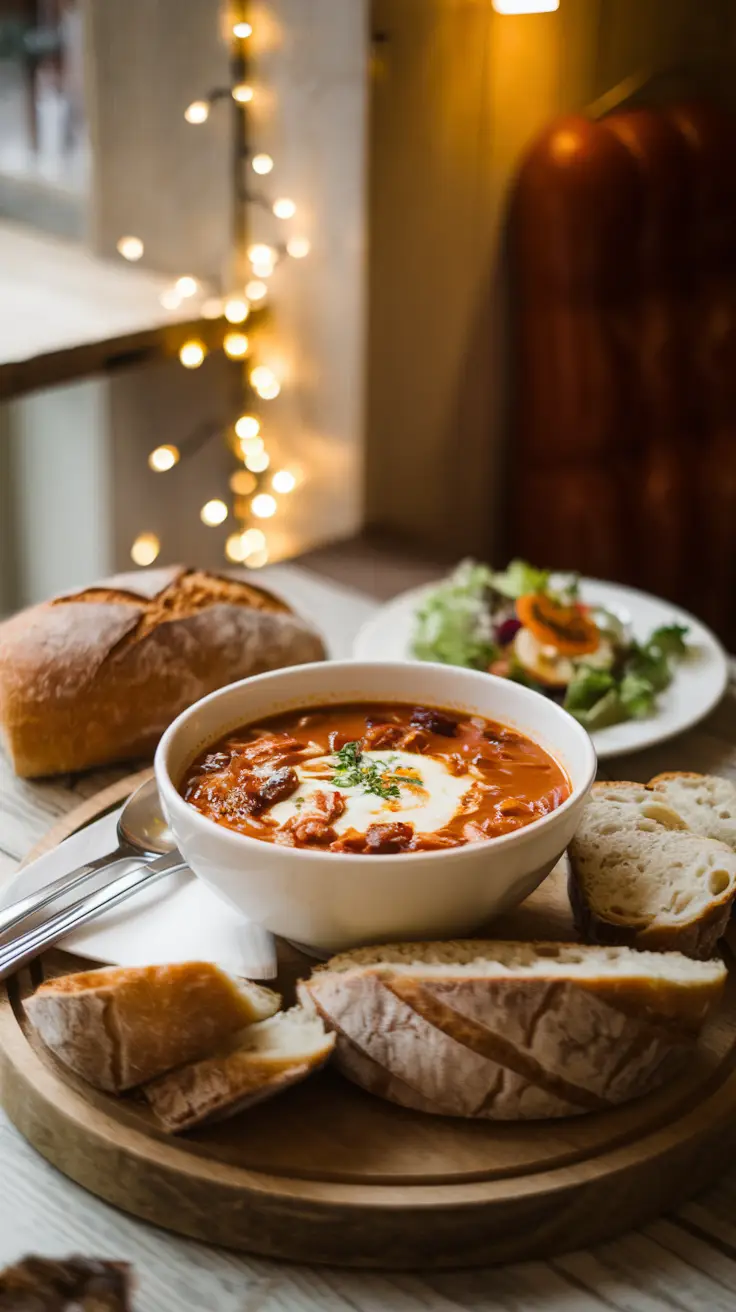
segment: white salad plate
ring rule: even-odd
[[[724,695],[728,679],[728,659],[725,651],[713,633],[697,619],[677,606],[634,589],[584,577],[580,582],[580,598],[585,604],[602,607],[613,612],[627,627],[633,639],[644,642],[655,628],[676,623],[687,626],[688,656],[675,664],[672,682],[657,698],[656,710],[646,718],[626,721],[596,731],[592,736],[598,758],[603,759],[638,751],[680,734],[704,718]],[[354,642],[353,657],[362,661],[413,661],[412,640],[417,610],[437,585],[431,584],[402,593],[384,606],[361,628]]]

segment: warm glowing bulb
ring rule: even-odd
[[[200,308],[200,313],[203,318],[210,320],[216,319],[222,317],[224,310],[223,301],[219,298],[214,297],[205,299]]]
[[[248,318],[249,312],[249,306],[246,300],[238,298],[231,298],[225,304],[224,311],[225,317],[229,322],[234,324],[243,322]]]
[[[281,389],[279,382],[272,370],[265,366],[258,366],[250,373],[250,382],[257,394],[263,399],[270,400],[278,396]]]
[[[257,481],[253,474],[243,470],[238,470],[230,476],[229,485],[231,490],[235,495],[242,496],[247,496],[255,490]]]
[[[163,291],[159,298],[160,304],[165,308],[171,310],[177,309],[181,302],[181,298],[175,287]]]
[[[178,449],[175,445],[166,444],[158,447],[149,454],[148,461],[149,467],[156,472],[165,472],[172,468],[180,459],[180,453]]]
[[[252,265],[265,266],[270,266],[274,264],[276,259],[276,251],[269,245],[262,243],[256,243],[248,247],[247,254],[249,260]]]
[[[228,358],[237,359],[243,358],[247,354],[249,342],[247,336],[241,333],[227,333],[224,338],[223,343],[223,348]]]
[[[246,556],[253,552],[263,551],[266,546],[266,538],[264,533],[259,529],[252,528],[245,531],[242,536]]]
[[[209,102],[202,100],[196,100],[188,105],[184,112],[184,117],[188,123],[196,125],[204,123],[208,119],[210,110]]]
[[[233,35],[237,38],[242,39],[246,39],[251,36],[253,30],[251,25],[247,22],[238,22],[233,25]]]
[[[244,457],[259,456],[265,449],[263,439],[257,436],[255,437],[245,438],[240,440],[241,449]]]
[[[253,280],[248,282],[245,288],[245,292],[247,297],[250,302],[258,302],[264,299],[268,293],[268,287],[262,280]]]
[[[279,470],[273,477],[272,482],[272,486],[275,491],[280,494],[287,494],[293,491],[296,484],[296,480],[293,474],[286,470]]]
[[[142,256],[144,252],[144,245],[141,239],[135,236],[122,236],[117,243],[117,249],[119,254],[125,259],[132,262],[138,261]]]
[[[130,555],[135,564],[143,567],[151,565],[159,555],[160,549],[160,543],[158,538],[154,533],[146,532],[139,535],[132,544]]]
[[[260,431],[260,422],[257,417],[249,415],[243,415],[235,422],[235,431],[237,436],[242,439],[251,439],[257,437]]]
[[[196,279],[191,276],[188,275],[178,278],[175,287],[177,292],[181,298],[188,298],[193,296],[199,291],[199,285]]]
[[[246,84],[238,84],[232,88],[232,97],[238,103],[243,104],[250,103],[253,99],[254,93],[252,87]]]
[[[559,8],[559,0],[492,0],[493,7],[497,13],[506,15],[552,12]]]
[[[249,553],[247,557],[247,561],[249,568],[259,568],[267,564],[269,557],[265,548],[258,551]]]
[[[261,493],[254,497],[251,503],[251,508],[254,515],[259,518],[269,518],[275,514],[277,508],[277,504],[273,496],[267,493]]]
[[[274,162],[271,156],[265,153],[254,155],[251,164],[253,171],[260,175],[267,175],[274,169]]]
[[[296,205],[294,201],[288,198],[279,198],[273,204],[273,213],[277,218],[285,220],[292,218],[296,213]]]
[[[200,512],[200,517],[203,523],[208,526],[216,526],[224,522],[228,514],[228,509],[225,503],[219,499],[213,499],[205,503]]]
[[[246,454],[245,460],[246,468],[253,473],[261,473],[268,469],[270,462],[270,456],[264,451]]]
[[[311,244],[307,238],[294,237],[289,240],[286,246],[287,252],[292,258],[299,259],[306,257],[309,253],[311,249]]]
[[[180,362],[187,368],[191,369],[198,368],[202,363],[206,354],[206,350],[204,346],[200,341],[193,340],[187,342],[180,348],[179,355]]]
[[[239,563],[244,561],[246,554],[241,533],[235,533],[228,536],[225,546],[225,553],[227,558],[232,561]]]

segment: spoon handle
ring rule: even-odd
[[[0,947],[0,980],[4,979],[16,969],[36,956],[43,950],[73,930],[113,908],[161,878],[188,869],[180,854],[174,851],[144,866],[139,866],[114,880],[93,894],[82,897],[35,928],[27,931]]]
[[[117,849],[77,868],[44,886],[39,890],[12,903],[0,911],[0,935],[13,928],[25,918],[42,909],[63,894],[72,891],[108,866],[125,857],[134,855],[131,849],[119,845]]]

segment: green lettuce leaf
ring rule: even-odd
[[[570,709],[570,713],[591,733],[630,718],[617,689],[612,687],[588,709]]]
[[[685,640],[689,627],[675,623],[668,626],[663,626],[653,631],[646,645],[648,649],[655,649],[668,657],[683,657],[687,651],[687,645]]]
[[[489,605],[489,594],[492,572],[487,566],[469,560],[461,563],[449,578],[435,589],[417,612],[411,652],[419,659],[486,670],[496,655]]]
[[[615,680],[610,671],[582,665],[577,670],[574,678],[568,687],[564,702],[564,708],[572,712],[588,712],[611,690],[615,688]]]
[[[672,676],[667,656],[660,650],[646,645],[641,647],[636,643],[632,643],[629,656],[626,662],[624,674],[634,676],[649,683],[655,693],[662,691],[669,685]]]
[[[656,695],[655,689],[649,680],[634,673],[626,673],[621,681],[619,692],[622,704],[631,718],[644,718],[654,710]]]
[[[490,583],[492,588],[511,600],[515,600],[530,593],[546,591],[551,573],[547,570],[538,569],[519,559],[513,559],[504,571],[490,573]]]

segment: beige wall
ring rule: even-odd
[[[129,232],[145,241],[144,263],[156,270],[173,274],[219,275],[228,247],[231,221],[229,131],[229,106],[221,106],[203,126],[193,127],[182,117],[187,104],[229,81],[228,48],[220,39],[219,5],[212,0],[124,0],[124,4],[85,0],[89,110],[92,151],[90,238],[97,252],[115,257],[116,238]]]
[[[367,502],[369,522],[451,556],[464,551],[491,552],[494,542],[494,504],[502,492],[500,459],[504,426],[504,327],[500,311],[503,270],[503,216],[508,184],[524,146],[553,115],[583,108],[609,88],[644,67],[665,65],[733,50],[736,37],[736,8],[730,0],[563,0],[557,13],[511,17],[494,14],[490,0],[374,0],[374,30],[385,33],[382,74],[373,81],[370,202],[371,232]]]

